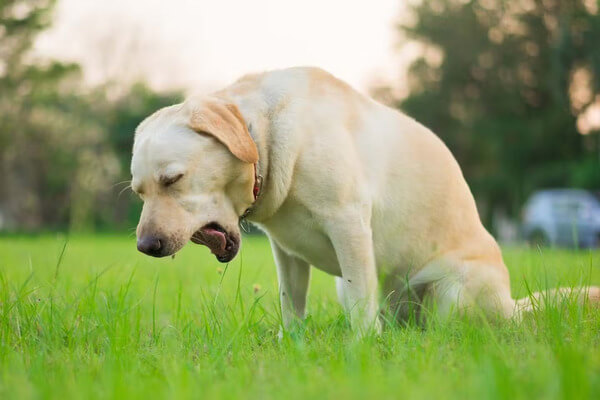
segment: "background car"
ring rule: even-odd
[[[527,202],[523,210],[523,222],[522,231],[526,240],[533,245],[552,245],[587,248],[600,246],[600,201],[597,195],[584,190],[568,189],[541,190],[533,194]]]

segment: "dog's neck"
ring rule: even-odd
[[[247,125],[250,134],[257,147],[259,157],[256,166],[256,177],[261,177],[259,193],[251,207],[251,211],[245,217],[248,221],[262,225],[274,215],[286,199],[291,185],[291,174],[295,160],[280,159],[278,150],[287,145],[289,138],[278,136],[279,129],[274,126],[272,119],[278,108],[276,103],[253,98],[249,99],[246,93],[238,93],[235,84],[218,94],[225,99],[236,104]],[[274,169],[272,164],[277,164]]]
[[[250,215],[251,215],[254,209],[257,200],[261,193],[263,178],[263,176],[258,173],[258,162],[254,164],[253,163],[254,177],[253,194],[254,200],[252,204],[246,209],[244,213],[241,217],[241,219],[246,219]]]

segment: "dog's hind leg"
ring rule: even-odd
[[[416,284],[424,282],[428,283],[424,301],[427,312],[434,312],[437,318],[445,320],[455,313],[482,316],[493,319],[504,319],[509,318],[513,315],[515,308],[515,301],[511,298],[508,272],[503,265],[491,265],[481,260],[470,260],[464,261],[448,259],[442,259],[430,263],[410,279]]]

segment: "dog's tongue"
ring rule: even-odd
[[[217,255],[221,255],[224,253],[226,246],[226,238],[224,233],[220,231],[213,228],[207,227],[203,227],[192,237],[192,241],[199,244],[204,244],[210,249],[213,254]]]

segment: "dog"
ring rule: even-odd
[[[137,231],[137,249],[156,258],[173,255],[189,241],[207,246],[220,262],[228,262],[236,256],[241,242],[239,222],[242,217],[259,226],[268,236],[277,268],[283,329],[304,318],[311,265],[335,276],[339,298],[356,332],[380,331],[380,294],[399,319],[405,319],[428,299],[435,304],[435,313],[444,318],[457,311],[467,313],[477,309],[492,317],[513,318],[532,308],[540,293],[517,301],[511,297],[509,275],[498,244],[482,225],[472,194],[453,155],[434,133],[408,116],[368,98],[325,71],[311,67],[298,67],[245,76],[221,91],[161,109],[143,121],[136,130],[131,166],[132,188],[144,202]],[[593,287],[577,291],[581,301],[600,301],[600,289]],[[556,294],[571,294],[573,289],[560,289]]]

